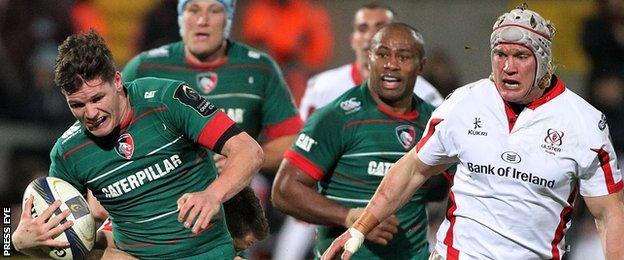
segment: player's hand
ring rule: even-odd
[[[398,231],[399,222],[395,215],[391,215],[391,216],[387,218],[379,224],[368,233],[366,235],[366,240],[368,240],[381,245],[387,245],[389,242]]]
[[[322,254],[321,260],[332,260],[338,254],[342,251],[341,258],[342,259],[348,260],[360,247],[364,240],[364,235],[356,229],[350,228],[334,240],[327,250]]]
[[[70,215],[71,211],[67,209],[60,214],[52,217],[52,214],[61,206],[61,201],[57,200],[52,204],[37,217],[33,218],[31,213],[33,204],[33,196],[31,195],[26,201],[20,217],[20,221],[17,228],[13,234],[12,238],[16,250],[22,251],[44,246],[63,248],[69,247],[69,242],[65,241],[58,241],[53,239],[73,225],[73,221],[67,221],[62,224],[58,224],[64,219]]]
[[[227,157],[224,156],[219,154],[215,154],[213,157],[217,171],[218,174],[222,172],[222,171],[225,167],[227,162]]]
[[[195,222],[192,228],[192,232],[196,234],[201,230],[203,230],[207,228],[211,219],[220,209],[221,204],[213,194],[205,191],[200,191],[202,192],[187,193],[182,196],[177,202],[178,207],[180,211],[179,212],[178,221],[183,222],[185,228],[190,228],[193,222]]]
[[[347,228],[351,227],[356,220],[364,213],[365,208],[350,208],[347,214],[347,216],[345,220],[345,227]]]

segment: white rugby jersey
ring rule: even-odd
[[[324,106],[344,93],[351,88],[362,83],[364,79],[361,80],[356,62],[344,65],[340,67],[325,71],[309,79],[307,87],[299,107],[299,112],[302,119],[306,120],[313,111]],[[437,107],[442,103],[443,98],[437,89],[422,77],[418,76],[415,84],[414,93],[419,97],[430,104]]]
[[[419,159],[429,165],[458,162],[457,170],[452,179],[453,184],[449,192],[449,207],[444,221],[438,230],[435,250],[447,259],[561,259],[564,247],[564,233],[570,225],[571,212],[576,193],[579,188],[582,196],[593,197],[614,193],[622,189],[622,178],[611,142],[605,117],[600,112],[570,90],[560,80],[540,98],[527,105],[517,118],[510,106],[503,101],[490,79],[483,79],[458,89],[433,113],[423,137],[417,146]]]

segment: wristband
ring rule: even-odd
[[[363,233],[362,233],[358,230],[354,228],[349,228],[347,231],[351,236],[347,241],[344,246],[344,249],[349,252],[354,253],[360,248],[365,238]]]
[[[358,218],[352,226],[352,228],[356,229],[363,234],[366,234],[376,227],[380,222],[379,221],[373,214],[368,211],[365,210],[363,214]]]

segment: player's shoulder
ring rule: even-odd
[[[562,106],[563,110],[565,106],[569,106],[575,108],[577,116],[583,117],[589,119],[593,118],[594,119],[598,119],[602,116],[602,112],[600,111],[584,99],[577,94],[571,90],[566,88],[562,94],[562,98],[564,98],[567,105]]]
[[[183,42],[181,41],[168,44],[152,49],[140,53],[137,57],[144,61],[154,61],[171,58],[172,57],[180,54],[184,47]]]
[[[465,111],[477,108],[479,104],[486,104],[490,101],[482,100],[492,95],[491,90],[496,91],[492,82],[488,79],[483,79],[478,81],[470,83],[456,89],[447,96],[440,106],[436,109],[432,115],[432,117],[438,117],[447,118],[453,115],[466,113]]]
[[[144,77],[125,83],[128,94],[129,97],[133,106],[144,105],[148,103],[166,103],[170,99],[174,97],[176,89],[180,86],[187,84],[182,81],[162,78],[150,77]]]
[[[57,153],[62,154],[72,149],[72,147],[76,147],[82,144],[87,141],[88,141],[88,137],[86,135],[86,130],[84,126],[78,121],[77,121],[69,127],[56,141],[53,147],[52,151]]]
[[[338,97],[314,113],[313,115],[317,113],[322,113],[331,114],[332,117],[341,118],[346,120],[350,118],[361,116],[366,107],[367,102],[367,97],[362,94],[366,91],[362,91],[363,86],[357,86],[359,87],[354,87],[348,90]]]
[[[561,95],[562,101],[554,104],[556,104],[555,110],[562,115],[567,115],[572,123],[576,125],[580,124],[584,124],[586,125],[580,129],[593,129],[596,124],[601,132],[606,126],[606,118],[603,113],[573,91],[567,88],[565,88]]]
[[[228,57],[229,63],[244,63],[261,64],[270,65],[275,63],[274,59],[267,53],[254,48],[246,44],[236,41],[228,41]]]
[[[470,83],[469,83],[454,90],[445,98],[443,104],[451,103],[455,104],[471,98],[477,93],[485,93],[489,91],[493,88],[493,83],[488,79],[483,79]]]

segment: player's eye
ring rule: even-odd
[[[70,106],[70,108],[74,109],[84,107],[84,104],[80,103],[72,103],[68,105]]]

